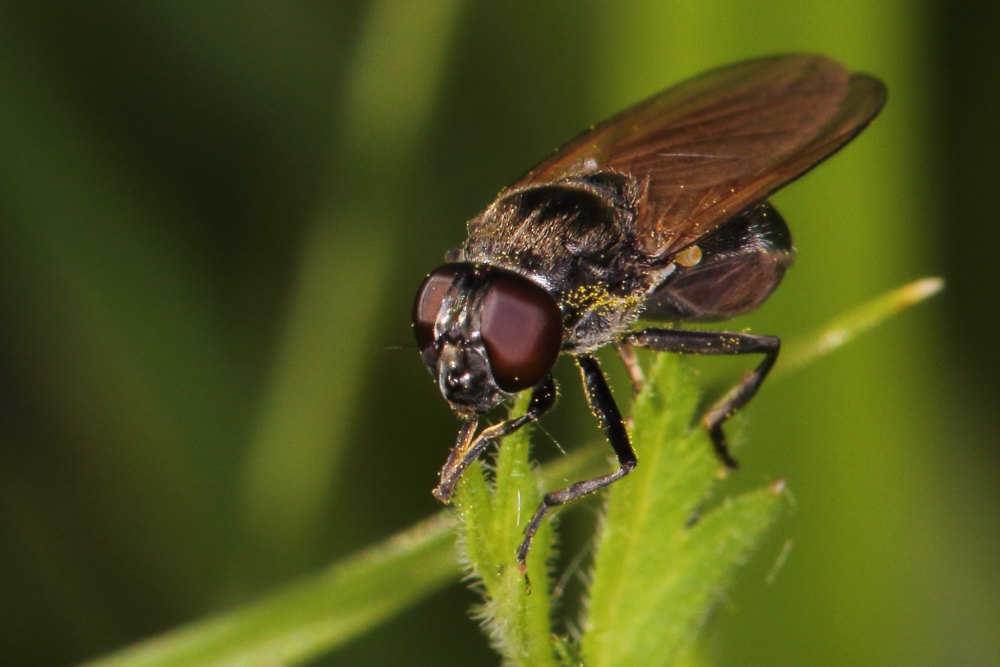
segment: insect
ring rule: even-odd
[[[869,75],[848,72],[841,64],[820,55],[794,54],[741,62],[699,75],[641,103],[584,132],[500,193],[497,199],[468,223],[468,239],[420,285],[413,308],[413,327],[422,358],[462,425],[433,494],[447,504],[462,473],[488,444],[543,416],[554,404],[557,388],[550,372],[560,352],[573,356],[581,373],[587,401],[617,456],[617,470],[546,494],[527,525],[516,556],[523,567],[533,535],[550,509],[595,491],[627,476],[638,464],[624,421],[593,352],[609,344],[616,347],[636,387],[643,381],[633,348],[696,354],[762,354],[764,359],[701,417],[722,465],[731,469],[737,466],[727,447],[723,423],[754,396],[778,357],[779,338],[748,333],[667,328],[631,328],[638,318],[668,323],[723,320],[755,309],[775,290],[794,257],[791,236],[784,220],[766,200],[776,190],[805,173],[854,138],[881,109],[887,96],[884,84]],[[477,430],[480,417],[517,392],[528,389],[532,390],[526,414]]]

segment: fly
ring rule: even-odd
[[[534,534],[550,509],[605,487],[630,473],[638,463],[624,422],[593,352],[609,344],[616,347],[636,387],[643,381],[633,348],[693,354],[761,354],[764,359],[701,417],[720,462],[729,470],[738,466],[727,446],[722,424],[754,396],[778,357],[780,342],[777,336],[670,328],[631,328],[638,318],[668,323],[724,320],[753,310],[769,297],[792,262],[794,250],[786,223],[766,198],[846,145],[874,118],[886,101],[886,86],[870,75],[848,72],[841,64],[822,56],[797,53],[742,62],[704,73],[624,111],[578,136],[505,190],[469,224],[467,242],[422,282],[413,307],[413,328],[422,357],[448,403],[464,422],[433,494],[447,504],[462,473],[491,441],[505,436],[539,418],[553,406],[557,388],[550,372],[561,352],[573,356],[581,372],[587,400],[618,459],[617,470],[546,494],[526,527],[516,557],[523,566]],[[526,414],[477,431],[480,417],[516,393],[532,390]]]

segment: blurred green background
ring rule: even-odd
[[[865,300],[925,274],[946,277],[946,292],[812,366],[769,383],[750,409],[740,477],[746,485],[786,476],[795,502],[709,623],[710,654],[721,664],[1000,664],[998,428],[998,214],[995,193],[1000,85],[995,48],[996,4],[971,3],[960,13],[942,2],[509,2],[113,1],[95,3],[7,2],[0,6],[0,658],[6,664],[65,664],[91,657],[248,599],[413,524],[438,509],[430,493],[457,426],[420,363],[409,332],[409,305],[420,278],[463,238],[464,224],[505,185],[583,127],[708,67],[758,55],[797,50],[823,52],[886,80],[891,96],[885,112],[857,142],[775,200],[793,230],[800,255],[784,286],[761,311],[735,324],[793,339]],[[466,612],[474,596],[458,583],[320,662],[324,664],[494,664],[497,659]],[[595,434],[569,367],[560,406],[544,426],[568,447]],[[699,359],[708,379],[743,367]],[[557,451],[545,437],[537,439],[541,458]]]

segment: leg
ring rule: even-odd
[[[462,425],[456,444],[453,448],[439,476],[439,483],[432,493],[439,500],[444,503],[449,503],[459,478],[468,466],[492,440],[503,438],[517,430],[527,423],[536,420],[553,406],[557,392],[554,380],[549,375],[543,382],[534,388],[528,408],[525,415],[485,428],[477,437],[473,438],[477,424],[477,418],[470,418]]]
[[[622,361],[628,373],[634,395],[639,393],[644,384],[644,376],[633,346],[627,343],[619,341],[615,345],[615,350]]]
[[[713,355],[764,354],[764,359],[756,368],[744,375],[741,381],[731,389],[709,409],[702,419],[711,437],[715,453],[727,469],[735,469],[738,465],[728,450],[722,425],[733,413],[744,405],[753,397],[775,362],[780,348],[780,340],[773,336],[754,335],[745,333],[711,332],[649,328],[628,333],[621,339],[624,344],[660,351]]]
[[[620,413],[597,361],[590,355],[585,354],[575,357],[580,368],[589,406],[597,418],[613,448],[620,464],[619,469],[607,475],[575,483],[563,489],[546,494],[524,531],[524,537],[517,551],[517,559],[523,570],[532,539],[544,517],[551,508],[591,493],[625,476],[635,468],[637,460]]]

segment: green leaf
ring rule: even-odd
[[[726,500],[710,511],[701,511],[718,477],[719,465],[703,428],[690,422],[697,411],[699,392],[685,360],[660,354],[634,407],[632,435],[642,465],[631,475],[606,491],[610,498],[603,521],[589,599],[589,610],[581,643],[555,637],[549,620],[550,600],[541,588],[549,582],[543,565],[551,550],[548,522],[544,523],[528,556],[529,586],[519,570],[514,555],[525,525],[541,496],[529,465],[526,429],[502,441],[496,453],[495,489],[491,488],[483,465],[469,466],[455,499],[462,519],[460,533],[469,568],[485,597],[479,614],[493,643],[509,664],[578,664],[581,652],[587,665],[664,663],[673,661],[692,640],[736,565],[745,559],[780,512],[780,484]]]
[[[581,648],[587,665],[667,664],[673,662],[694,637],[735,567],[748,556],[780,512],[780,485],[723,501],[719,507],[706,511],[703,507],[718,476],[719,466],[703,428],[691,425],[699,394],[686,362],[670,355],[659,355],[634,408],[633,440],[641,463],[633,474],[611,488],[598,546]]]
[[[529,428],[524,428],[502,441],[495,460],[495,484],[492,489],[486,479],[484,466],[477,461],[467,469],[456,492],[455,501],[460,518],[460,542],[468,569],[482,592],[484,600],[476,614],[482,621],[493,646],[512,664],[557,665],[551,644],[550,601],[547,592],[548,577],[545,564],[551,552],[551,529],[546,521],[535,536],[527,560],[527,579],[521,571],[515,555],[522,538],[522,531],[541,499],[533,467],[529,459]],[[526,406],[525,396],[517,402],[511,414],[522,412]]]

